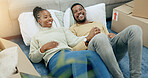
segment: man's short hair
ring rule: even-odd
[[[81,7],[84,9],[83,5],[79,3],[74,3],[71,7],[71,11],[73,12],[72,8],[77,5],[83,6]]]

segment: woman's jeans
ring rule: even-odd
[[[60,51],[57,53],[50,59],[49,64],[49,69],[51,73],[53,76],[54,77],[69,78],[69,77],[78,78],[95,78],[93,77],[98,78],[110,78],[110,75],[105,65],[97,53],[92,51],[86,50],[81,51],[77,51],[63,50],[65,51]],[[92,70],[88,70],[89,67],[86,66],[92,66]]]

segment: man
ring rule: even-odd
[[[130,26],[125,29],[116,35],[112,33],[108,33],[108,31],[106,27],[99,23],[95,22],[88,22],[87,18],[86,17],[86,11],[82,5],[78,3],[74,3],[71,8],[74,18],[77,23],[75,25],[71,26],[70,30],[76,35],[79,36],[85,36],[87,35],[86,39],[80,43],[75,47],[73,47],[73,50],[82,50],[86,49],[90,50],[95,51],[99,54],[102,59],[107,67],[114,78],[123,78],[123,75],[119,67],[118,63],[125,55],[128,50],[129,59],[130,73],[130,78],[141,78],[141,65],[142,47],[142,31],[140,27],[135,25]],[[95,37],[91,36],[91,37],[88,35],[93,34],[94,36]]]

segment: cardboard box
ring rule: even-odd
[[[147,18],[148,18],[148,0],[134,0],[134,6],[133,11],[133,15],[136,16]]]
[[[118,33],[119,32],[126,28],[127,27],[131,25],[138,25],[142,28],[143,32],[143,42],[144,46],[148,47],[148,19],[146,19],[138,17],[132,16],[133,6],[134,5],[133,2],[134,1],[127,3],[118,7],[113,9],[113,13],[112,22],[111,30],[112,30]]]
[[[40,76],[38,72],[37,72],[32,64],[28,59],[25,54],[24,54],[20,48],[17,44],[7,40],[0,38],[0,49],[4,49],[12,47],[17,46],[19,50],[18,53],[18,65],[17,66],[18,72],[8,78],[21,78],[20,72],[32,75],[39,76]]]

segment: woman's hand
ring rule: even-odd
[[[58,45],[58,43],[54,41],[50,41],[52,42],[49,42],[43,45],[40,50],[41,52],[42,53],[43,53],[47,50],[54,48],[56,48]]]
[[[109,33],[108,36],[110,38],[112,38],[116,35],[113,33]]]

